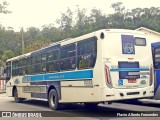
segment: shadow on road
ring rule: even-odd
[[[62,106],[62,109],[57,111],[51,111],[50,109],[47,101],[33,100],[27,100],[20,104],[22,104],[34,106],[43,107],[42,109],[42,113],[43,111],[44,113],[43,108],[48,108],[48,111],[45,111],[45,116],[50,116],[54,117],[52,116],[59,117],[112,117],[117,115],[117,113],[129,112],[129,110],[120,109],[116,108],[111,108],[110,105],[103,107],[104,106],[99,106],[96,108],[87,108],[83,105],[85,104],[67,104],[64,106]],[[12,102],[14,102],[13,100]]]
[[[123,101],[117,102],[120,103],[128,104],[137,105],[151,107],[155,107],[160,108],[160,104],[158,101],[157,103],[155,99],[154,102],[148,101],[146,99],[146,101],[132,100],[127,100]]]

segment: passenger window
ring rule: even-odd
[[[42,73],[46,72],[46,53],[43,53],[41,56],[41,63],[40,67],[41,73]]]
[[[36,57],[37,59],[36,60],[36,64],[39,63],[41,63],[41,55],[37,55]]]
[[[52,61],[53,59],[53,51],[52,51],[48,53],[48,61]]]
[[[78,43],[77,46],[78,51],[77,52],[78,54],[77,59],[77,63],[78,69],[84,69],[93,68],[95,64],[97,51],[97,41],[96,37],[91,37],[93,38],[89,38],[85,40]]]
[[[18,65],[18,60],[14,61],[12,63],[12,75],[13,77],[18,75],[19,74]]]
[[[23,75],[26,74],[26,58],[23,58],[19,60],[19,65],[18,69],[19,71],[19,75]]]
[[[47,59],[48,57],[47,66],[47,71],[50,72],[56,72],[60,71],[59,57],[59,53],[60,55],[59,50],[55,50],[50,52],[49,52],[47,56],[48,56]]]
[[[6,74],[7,80],[9,80],[11,76],[11,62],[7,62],[6,65]]]
[[[156,47],[154,50],[154,52],[153,56],[154,54],[153,58],[154,62],[153,60],[155,69],[160,69],[160,47]]]
[[[61,55],[60,66],[61,70],[72,70],[76,68],[76,48],[75,44],[69,44],[71,45],[67,45],[61,48]]]
[[[26,59],[27,63],[27,64],[26,68],[27,66],[26,70],[26,74],[33,74],[34,64],[32,67],[32,61],[31,57],[27,57],[27,61]]]

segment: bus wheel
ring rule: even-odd
[[[54,89],[52,89],[49,93],[49,99],[48,97],[49,106],[52,110],[56,110],[60,109],[60,103],[59,103],[57,91]]]
[[[24,99],[23,98],[19,98],[18,96],[18,92],[17,89],[18,88],[14,89],[14,99],[16,103],[21,103]]]

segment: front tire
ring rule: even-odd
[[[18,88],[14,89],[14,99],[16,103],[20,103],[25,99],[23,98],[19,98],[17,89]]]
[[[59,102],[58,95],[57,91],[54,89],[52,89],[49,93],[49,99],[48,97],[49,106],[52,110],[56,110],[60,109],[60,105],[61,106]]]

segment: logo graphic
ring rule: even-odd
[[[121,36],[122,40],[122,53],[125,54],[135,54],[135,50],[134,43],[135,45],[134,41],[134,37],[131,35],[123,35]]]
[[[144,80],[143,79],[140,83],[144,85],[146,84],[146,81]]]
[[[11,117],[11,112],[2,112],[2,117]]]
[[[118,81],[118,85],[123,85],[123,79],[119,79]]]

